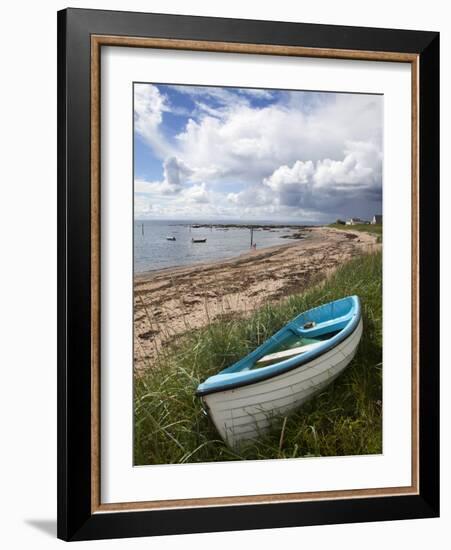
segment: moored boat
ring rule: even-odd
[[[268,431],[277,419],[292,412],[338,377],[354,358],[363,330],[360,302],[358,296],[350,296],[301,313],[265,342],[241,360],[201,383],[196,392],[219,433],[226,443],[232,447],[254,440]]]
[[[205,238],[197,238],[199,239],[192,238],[192,243],[204,243],[208,240]]]
[[[166,240],[171,241],[176,241],[176,237],[174,236],[168,236],[167,235]]]

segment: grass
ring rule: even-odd
[[[374,234],[378,235],[377,243],[382,243],[382,224],[360,224],[349,226],[335,223],[328,226],[330,227],[344,231],[349,230],[363,232]]]
[[[266,305],[245,319],[221,320],[185,336],[162,354],[157,365],[153,365],[135,381],[134,411],[135,417],[134,444],[134,460],[136,465],[220,461],[243,459],[265,459],[313,456],[332,456],[382,453],[382,254],[378,252],[359,257],[343,265],[324,283],[302,294],[294,295],[279,303]],[[223,443],[209,419],[203,413],[200,401],[195,395],[196,386],[207,377],[230,365],[261,343],[300,312],[323,303],[352,294],[360,295],[363,311],[364,331],[356,357],[336,381],[292,415],[281,419],[271,432],[256,443],[237,452],[230,449]]]

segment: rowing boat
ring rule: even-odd
[[[351,296],[322,305],[302,313],[292,320],[269,339],[249,354],[231,366],[210,377],[198,386],[196,394],[200,397],[205,409],[224,441],[233,448],[252,441],[267,432],[279,418],[295,410],[338,377],[354,358],[363,330],[360,302],[358,296]]]

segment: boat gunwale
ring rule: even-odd
[[[349,342],[353,343],[353,340],[358,333],[360,324],[355,329],[345,340],[335,347],[330,349],[327,353],[334,355],[329,355],[326,360],[328,360],[338,355],[346,358],[343,353],[343,349],[339,346],[347,346]],[[314,370],[323,363],[326,354],[323,355],[303,365],[303,371],[305,372],[311,369]],[[281,377],[288,374],[289,376],[296,375],[296,369],[292,369],[280,374]],[[272,393],[273,389],[267,389],[269,390],[252,395],[256,396],[264,396]],[[230,403],[230,400],[225,399],[220,401],[216,401],[215,406],[218,411],[217,406],[226,403]],[[234,397],[233,402],[235,404],[237,399],[246,399],[249,397]],[[317,375],[310,373],[311,375],[303,381],[310,380]],[[226,407],[218,410],[228,410],[231,407]],[[360,334],[356,347],[357,347],[361,336]],[[290,382],[288,385],[292,386],[294,384]]]
[[[262,381],[268,380],[290,371],[306,365],[327,353],[347,339],[353,336],[359,325],[362,318],[361,305],[358,296],[354,295],[342,299],[352,298],[356,305],[356,313],[343,330],[322,347],[316,351],[312,350],[309,354],[299,355],[299,361],[294,362],[295,357],[285,361],[291,363],[280,369],[280,363],[276,364],[279,368],[270,370],[263,370],[265,367],[258,369],[262,372],[260,376],[250,379],[245,378],[213,387],[202,389],[197,388],[196,392],[196,396],[201,397],[215,393],[231,391],[237,388],[256,384]],[[304,314],[311,310],[307,310]]]

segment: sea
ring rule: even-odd
[[[251,224],[258,226],[253,231],[253,241],[258,249],[291,242],[285,237],[298,231],[297,227],[305,224],[301,222],[284,224],[273,222],[257,221],[241,222],[221,221],[209,222],[191,220],[187,221],[147,220],[134,220],[134,271],[138,273],[217,260],[232,258],[249,251],[251,242],[251,229],[245,226]],[[206,239],[205,243],[193,243],[191,239]],[[167,240],[167,237],[175,237],[176,240]]]

